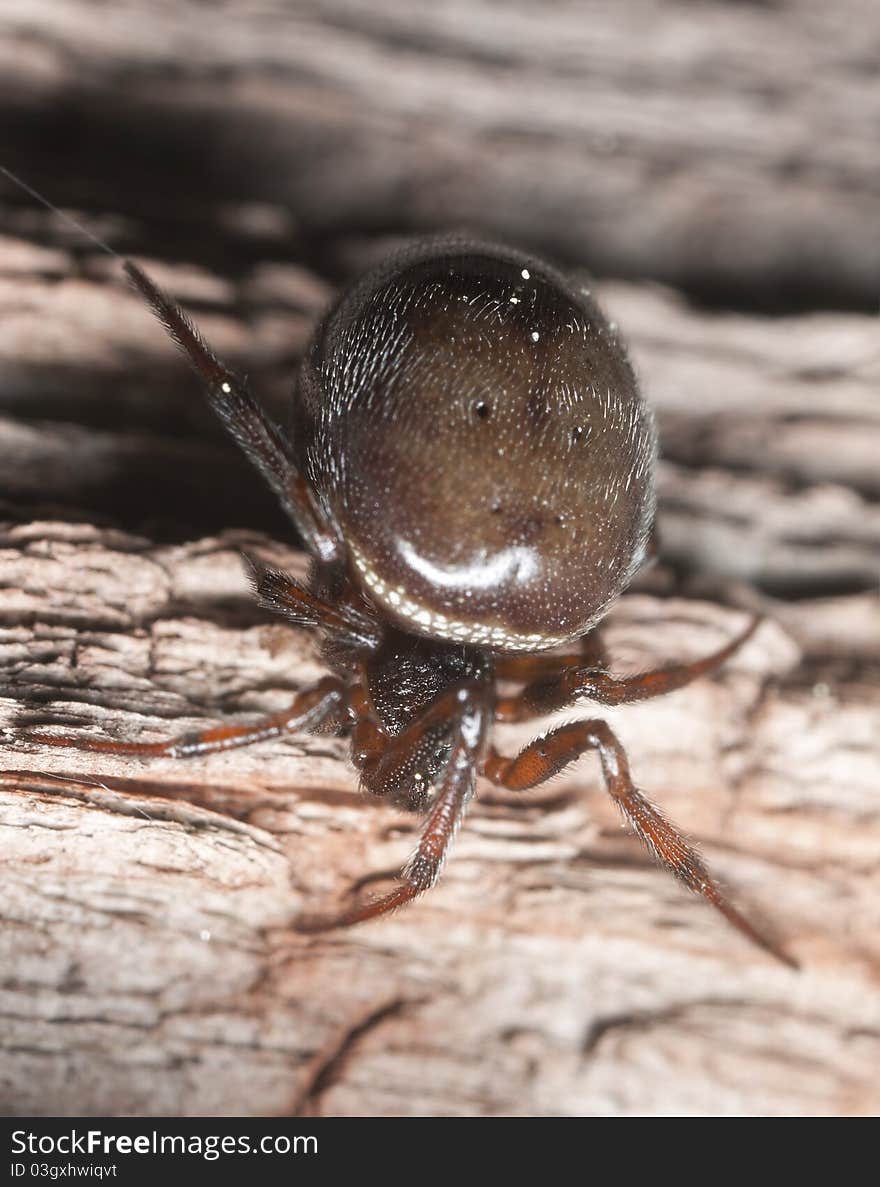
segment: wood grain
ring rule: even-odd
[[[192,242],[207,219],[244,203],[265,232],[260,204],[286,205],[295,241],[337,240],[354,229],[392,231],[470,225],[541,247],[603,273],[655,278],[712,299],[737,297],[763,307],[840,303],[875,310],[880,247],[876,232],[880,187],[876,142],[880,33],[874,0],[790,0],[745,4],[700,0],[635,0],[625,6],[570,0],[544,5],[486,0],[380,0],[300,0],[272,5],[246,0],[154,6],[135,0],[107,7],[90,0],[30,1],[0,24],[5,144],[13,162],[67,202],[92,204],[103,193],[107,210],[158,214],[172,238]],[[217,250],[216,236],[195,250]]]
[[[440,887],[416,907],[385,923],[310,942],[290,932],[293,915],[354,888],[364,875],[394,870],[412,847],[414,821],[360,798],[340,740],[324,737],[273,742],[194,763],[100,757],[9,742],[2,781],[5,920],[4,1057],[7,1105],[38,1112],[69,1110],[71,1082],[88,1112],[392,1113],[874,1112],[880,1035],[877,983],[875,828],[877,691],[846,682],[805,684],[798,648],[770,622],[722,676],[656,702],[612,714],[640,781],[701,844],[710,862],[805,966],[800,974],[776,967],[657,869],[622,829],[590,762],[524,801],[489,791],[479,796]],[[221,538],[157,550],[125,536],[49,526],[9,533],[2,570],[22,594],[2,637],[6,725],[18,731],[35,724],[141,739],[275,706],[321,671],[302,635],[260,621],[249,609],[233,541]],[[608,640],[623,669],[706,650],[734,630],[742,615],[705,603],[632,595],[615,612]],[[528,735],[508,727],[501,734],[508,749]]]
[[[528,798],[481,788],[439,887],[415,907],[382,923],[315,940],[296,936],[291,920],[403,862],[417,822],[360,797],[342,738],[288,738],[190,764],[90,756],[27,743],[31,726],[141,739],[278,706],[321,672],[312,642],[255,610],[237,557],[242,546],[299,570],[305,563],[279,510],[209,419],[187,370],[108,258],[5,184],[0,192],[0,842],[3,894],[0,969],[0,1111],[14,1114],[871,1115],[880,1109],[879,883],[880,448],[876,114],[877,15],[867,0],[738,5],[660,3],[531,5],[362,3],[114,5],[30,2],[0,19],[0,121],[9,162],[123,251],[136,253],[281,416],[308,332],[338,284],[407,231],[464,224],[554,251],[566,267],[597,271],[600,298],[620,325],[659,419],[661,560],[616,607],[606,633],[619,672],[712,650],[757,609],[768,621],[722,673],[659,701],[610,713],[641,786],[691,835],[740,903],[771,925],[802,971],[776,966],[654,866],[620,824],[590,759]],[[511,751],[530,731],[506,726],[499,739]]]

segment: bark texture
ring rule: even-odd
[[[551,6],[486,0],[305,0],[268,6],[255,0],[155,5],[129,0],[108,7],[89,0],[30,0],[7,17],[0,87],[12,159],[67,201],[105,199],[105,209],[149,211],[197,226],[216,203],[287,202],[307,243],[365,228],[394,231],[465,224],[531,242],[617,275],[657,278],[726,301],[732,292],[761,305],[836,301],[876,308],[880,239],[877,235],[880,34],[874,0],[789,0],[744,4],[699,0],[635,0],[625,6],[564,0]],[[35,162],[35,139],[48,151]]]
[[[558,6],[394,4],[102,6],[70,0],[23,6],[0,35],[10,164],[86,215],[88,226],[133,253],[191,309],[211,342],[280,410],[308,331],[338,281],[404,230],[465,222],[556,250],[565,264],[609,274],[597,288],[628,340],[661,426],[661,562],[615,609],[605,634],[620,672],[712,650],[757,608],[769,618],[722,674],[658,701],[609,713],[641,785],[694,839],[741,903],[769,923],[803,971],[775,966],[657,868],[622,828],[590,758],[528,798],[481,788],[438,889],[396,918],[325,938],[297,937],[291,919],[403,863],[419,822],[360,797],[340,738],[289,738],[191,763],[92,756],[27,743],[30,726],[143,740],[279,706],[322,672],[311,641],[260,614],[250,602],[237,553],[243,546],[297,571],[305,564],[272,500],[211,423],[187,371],[109,259],[7,188],[0,222],[0,846],[3,888],[0,969],[0,1109],[8,1113],[485,1114],[876,1113],[880,1107],[879,686],[880,472],[876,92],[865,84],[880,38],[870,4],[682,5]],[[508,752],[535,731],[498,730]],[[721,311],[693,303],[698,294],[741,306]]]

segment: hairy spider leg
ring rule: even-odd
[[[498,656],[495,661],[495,668],[498,678],[521,682],[530,682],[549,677],[559,676],[565,668],[589,666],[590,670],[605,669],[608,665],[608,656],[598,627],[594,629],[580,639],[580,652],[552,653],[514,654]]]
[[[725,896],[694,849],[660,811],[637,790],[631,778],[627,756],[620,742],[606,722],[595,719],[566,724],[531,742],[515,758],[506,758],[492,748],[484,761],[482,771],[493,783],[513,791],[524,791],[538,786],[590,749],[598,752],[606,788],[639,838],[660,863],[672,872],[691,890],[707,899],[730,923],[755,944],[789,967],[798,968],[796,962],[744,917]]]
[[[125,742],[89,738],[81,735],[58,735],[30,732],[22,735],[22,740],[83,751],[145,757],[189,758],[245,746],[287,733],[312,731],[343,713],[347,702],[347,689],[342,680],[327,676],[311,687],[301,690],[287,708],[244,725],[224,725],[153,742]]]
[[[296,526],[309,550],[322,560],[331,561],[339,556],[339,541],[316,507],[305,481],[290,458],[288,444],[282,431],[249,392],[244,382],[226,367],[212,352],[189,317],[134,263],[128,260],[124,262],[125,272],[176,344],[182,349],[203,384],[210,405],[228,432],[267,482]]]
[[[249,745],[286,733],[317,729],[332,718],[344,715],[351,695],[347,686],[336,677],[328,677],[299,694],[288,708],[263,717],[248,725],[225,725],[194,733],[150,743],[112,741],[72,735],[53,735],[36,732],[22,733],[22,740],[86,751],[148,757],[191,757]],[[285,616],[297,625],[321,630],[333,640],[365,650],[376,646],[381,636],[378,625],[366,616],[345,605],[334,606],[313,595],[282,571],[269,568],[243,553],[260,605]]]
[[[355,709],[358,719],[352,737],[352,762],[360,770],[362,785],[368,793],[379,798],[385,798],[410,811],[423,811],[437,778],[431,774],[436,765],[435,758],[438,747],[447,740],[459,717],[463,698],[475,697],[482,685],[472,680],[460,680],[445,689],[400,735],[390,735],[376,720],[364,694],[360,689],[353,694]]]
[[[416,850],[399,875],[399,884],[386,895],[354,903],[351,907],[331,915],[303,915],[294,924],[299,932],[314,933],[345,927],[379,917],[408,903],[427,890],[437,881],[449,849],[474,790],[477,770],[485,748],[491,717],[491,692],[488,686],[472,681],[461,681],[450,687],[406,730],[391,742],[389,752],[380,760],[371,777],[378,788],[380,772],[391,783],[400,787],[418,763],[409,761],[408,750],[423,757],[425,741],[443,720],[450,740],[450,751],[436,780],[437,786]]]
[[[381,629],[375,619],[343,602],[333,604],[313,594],[287,573],[265,565],[257,559],[247,554],[242,554],[259,604],[264,609],[279,614],[298,626],[322,630],[333,640],[364,650],[374,650],[381,641]]]
[[[676,664],[630,677],[618,678],[591,666],[574,666],[552,676],[546,676],[529,684],[515,696],[498,699],[496,709],[496,719],[508,722],[517,722],[557,711],[584,697],[604,705],[613,706],[646,700],[682,688],[697,678],[717,669],[752,637],[762,618],[753,618],[743,631],[727,644],[708,656],[690,663]]]

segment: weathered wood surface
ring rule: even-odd
[[[625,5],[567,0],[552,5],[484,0],[313,0],[267,5],[258,0],[218,0],[157,5],[131,0],[109,6],[88,0],[29,0],[0,15],[0,130],[11,161],[65,201],[90,205],[103,193],[107,210],[150,212],[189,243],[217,204],[288,202],[308,249],[320,235],[334,241],[354,228],[398,231],[464,224],[540,245],[606,273],[657,279],[726,301],[733,293],[758,304],[841,302],[874,309],[880,260],[877,220],[880,186],[876,133],[880,111],[880,34],[875,0],[779,0],[771,4],[726,4],[711,0],[631,0]]]
[[[338,276],[382,249],[381,234],[464,222],[556,248],[567,265],[674,282],[686,290],[758,305],[826,305],[773,318],[704,311],[647,282],[602,282],[601,297],[621,325],[660,418],[662,562],[614,612],[608,639],[622,671],[712,648],[756,608],[770,620],[724,673],[663,700],[612,714],[641,784],[694,838],[743,903],[769,921],[803,972],[777,967],[655,868],[622,829],[590,759],[526,801],[482,789],[440,886],[419,905],[383,923],[312,941],[295,935],[290,920],[406,857],[417,822],[359,796],[339,738],[278,740],[195,764],[119,761],[23,744],[14,732],[33,721],[133,738],[277,706],[320,672],[312,645],[251,606],[236,553],[242,545],[298,567],[284,519],[205,414],[187,370],[107,259],[5,187],[0,202],[0,662],[2,666],[0,1108],[7,1113],[876,1113],[880,1105],[878,726],[880,722],[880,455],[876,91],[864,84],[878,44],[869,4],[639,5],[640,42],[612,6],[592,6],[588,34],[578,5],[515,8],[489,24],[494,7],[333,3],[259,11],[248,5],[101,6],[66,0],[0,15],[0,118],[12,164],[86,214],[89,225],[134,252],[192,309],[211,340],[280,409],[303,344]],[[529,731],[506,729],[501,738],[512,749]]]
[[[347,891],[363,874],[394,869],[412,846],[414,821],[359,798],[340,739],[289,739],[193,764],[106,759],[8,742],[3,755],[4,955],[2,1097],[6,1110],[164,1112],[317,1110],[331,1113],[870,1112],[878,1108],[877,753],[878,606],[870,582],[880,528],[859,466],[870,408],[870,322],[853,316],[793,319],[778,336],[757,320],[691,315],[665,293],[613,286],[606,299],[631,329],[637,360],[683,453],[698,433],[690,405],[710,422],[706,381],[735,425],[764,424],[757,470],[728,465],[729,436],[704,431],[707,466],[664,465],[668,554],[706,573],[715,595],[772,610],[773,620],[722,676],[658,702],[613,714],[641,780],[805,966],[799,975],[774,966],[653,866],[622,830],[589,760],[520,807],[497,791],[480,795],[441,886],[419,906],[384,923],[312,942],[291,933],[295,912]],[[139,514],[138,502],[119,503],[119,473],[134,473],[170,518],[166,481],[188,522],[171,462],[187,469],[196,523],[263,512],[223,442],[125,427],[153,373],[161,376],[155,400],[197,409],[190,380],[143,310],[108,277],[71,280],[65,258],[48,282],[20,244],[0,290],[3,308],[20,310],[3,344],[25,380],[57,342],[64,390],[46,383],[49,419],[34,420],[14,384],[3,424],[4,502],[19,511],[2,532],[2,653],[7,727],[43,720],[121,737],[144,736],[279,704],[319,672],[311,645],[250,606],[236,551],[243,544],[297,567],[299,554],[244,529],[187,543],[156,544],[111,525]],[[742,613],[705,602],[640,594],[623,599],[609,638],[622,669],[707,649],[737,628]],[[828,458],[783,442],[787,412],[811,407],[798,333],[845,375],[821,407],[847,448]],[[231,314],[250,289],[220,290],[220,308],[204,320],[219,346],[273,369],[271,325],[304,302],[294,275],[276,304],[254,312],[248,334]],[[671,594],[683,584],[665,564],[647,579],[657,594]],[[780,573],[798,589],[799,601],[770,597]],[[797,486],[772,473],[781,455],[801,473]],[[40,517],[40,506],[65,507],[67,523]],[[108,352],[112,362],[103,378],[85,365]],[[100,508],[106,527],[89,526],[83,507]]]
[[[102,758],[20,745],[7,749],[3,780],[4,926],[3,1063],[10,1103],[29,1110],[329,1112],[390,1113],[709,1111],[875,1112],[880,1044],[876,916],[876,698],[851,682],[805,683],[796,647],[770,623],[720,679],[614,716],[640,780],[702,843],[712,862],[775,927],[805,968],[799,975],[771,963],[658,871],[624,833],[590,763],[518,806],[511,795],[481,795],[441,884],[422,904],[390,921],[313,942],[291,934],[293,915],[400,863],[412,846],[413,821],[359,798],[339,740],[324,738],[273,742],[194,764]],[[302,637],[250,615],[232,540],[156,549],[128,537],[71,528],[28,527],[4,539],[3,574],[23,594],[5,606],[21,624],[2,632],[7,689],[30,702],[27,716],[6,703],[10,721],[53,721],[103,734],[149,737],[237,712],[278,705],[320,670]],[[734,629],[738,614],[702,603],[632,596],[619,607],[609,641],[624,665],[703,651]]]

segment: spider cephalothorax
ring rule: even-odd
[[[299,693],[289,709],[251,725],[224,726],[191,736],[149,744],[40,735],[41,742],[140,755],[188,756],[248,744],[284,731],[334,726],[350,733],[353,759],[367,791],[426,814],[418,848],[391,892],[330,914],[300,919],[301,930],[323,930],[372,918],[411,900],[433,884],[480,775],[517,792],[537,786],[589,749],[597,751],[608,790],[635,831],[658,859],[752,939],[786,960],[725,898],[693,849],[632,783],[625,751],[605,720],[590,718],[556,727],[509,759],[491,746],[492,722],[526,720],[587,699],[611,706],[660,695],[718,667],[755,631],[754,621],[721,650],[700,661],[618,680],[607,671],[595,626],[649,555],[653,528],[655,440],[653,421],[616,333],[590,296],[540,260],[502,246],[451,237],[419,241],[392,257],[343,294],[319,327],[303,362],[288,433],[275,425],[237,377],[212,354],[186,316],[131,262],[125,270],[200,375],[210,404],[288,511],[314,561],[308,586],[252,560],[252,576],[261,605],[323,635],[324,657],[332,674]],[[500,694],[498,680],[519,684],[520,692]]]

